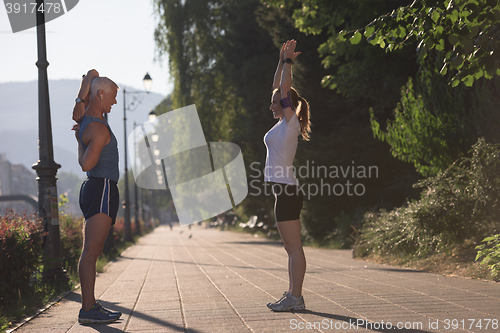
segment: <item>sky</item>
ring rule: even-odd
[[[101,75],[111,77],[116,83],[140,90],[145,89],[142,82],[147,71],[153,79],[152,91],[166,96],[171,92],[173,86],[169,78],[167,57],[155,62],[154,30],[158,21],[153,12],[152,0],[80,0],[74,8],[58,18],[46,23],[47,58],[49,65],[47,69],[49,80],[60,79],[78,79],[90,69],[95,68]],[[0,5],[0,83],[38,80],[38,70],[35,64],[37,60],[37,50],[36,27],[12,34],[6,7]]]

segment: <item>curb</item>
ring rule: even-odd
[[[15,327],[8,329],[4,332],[9,333],[10,333],[15,331],[28,322],[39,315],[40,314],[44,312],[56,303],[58,302],[72,292],[80,287],[80,283],[72,289],[67,291],[60,295],[56,297],[56,299],[50,302],[42,308],[37,309],[35,314],[29,317],[27,317],[22,320]]]

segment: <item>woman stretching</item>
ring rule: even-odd
[[[292,76],[291,68],[293,61],[301,52],[295,52],[296,41],[292,40],[284,43],[281,49],[278,65],[274,78],[272,99],[270,109],[273,113],[274,118],[280,120],[264,135],[264,141],[267,148],[266,164],[264,173],[266,182],[271,182],[274,195],[276,199],[274,208],[277,227],[288,256],[289,288],[277,302],[266,304],[272,311],[281,311],[304,310],[305,306],[302,294],[302,288],[306,267],[306,263],[301,241],[301,232],[300,213],[303,203],[303,196],[293,170],[293,162],[296,152],[298,141],[298,136],[302,134],[303,140],[309,140],[310,127],[309,114],[309,106],[306,100],[299,96],[295,89],[291,88]]]

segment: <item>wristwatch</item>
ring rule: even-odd
[[[84,103],[84,100],[79,97],[78,96],[75,100],[76,103],[80,103],[80,102]]]
[[[291,58],[287,58],[282,62],[285,63],[292,64],[293,62]]]

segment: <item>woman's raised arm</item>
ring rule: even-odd
[[[290,120],[294,113],[292,101],[290,96],[290,92],[292,84],[292,64],[294,59],[302,52],[295,52],[295,48],[297,43],[295,40],[290,40],[286,42],[283,51],[283,56],[285,60],[283,67],[281,78],[280,86],[281,100],[285,100],[285,103],[282,103],[282,106],[286,121],[288,122]]]
[[[285,43],[283,43],[280,52],[278,64],[274,77],[273,86],[273,91],[276,89],[280,88],[281,76],[282,76],[283,64],[284,60],[283,53],[285,47]]]

